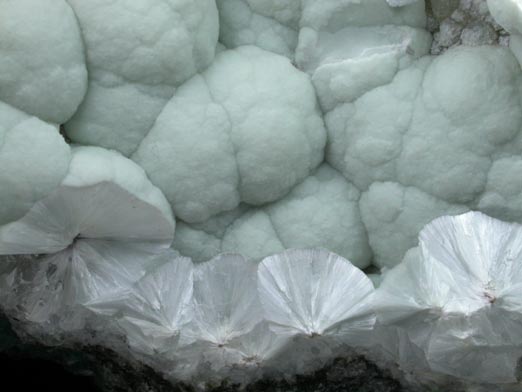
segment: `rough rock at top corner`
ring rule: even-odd
[[[509,42],[509,35],[507,31],[494,20],[490,13],[486,0],[426,0],[426,10],[428,17],[428,23],[427,28],[433,35],[433,41],[430,53],[436,55],[441,54],[451,47],[462,45],[474,46],[485,45],[496,45],[507,46]]]

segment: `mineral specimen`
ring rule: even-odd
[[[450,385],[520,389],[521,330],[519,225],[522,221],[522,2],[516,0],[25,0],[0,0],[0,309],[24,340],[33,339],[44,345],[101,347],[176,384],[204,389],[286,379],[340,363],[354,363],[362,355],[392,372],[406,385],[446,388]]]

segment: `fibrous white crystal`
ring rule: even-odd
[[[273,332],[269,327],[269,323],[263,320],[254,327],[250,332],[235,339],[230,342],[230,347],[240,353],[241,358],[238,364],[239,371],[235,378],[244,379],[244,373],[249,374],[249,379],[255,379],[266,375],[270,376],[281,372],[281,362],[277,359],[283,352],[289,348],[289,339],[285,336],[281,336]]]
[[[318,368],[335,356],[345,343],[355,346],[361,345],[365,335],[374,327],[375,319],[371,304],[374,287],[370,280],[347,260],[325,250],[308,250],[291,250],[263,259],[258,270],[258,284],[259,296],[269,328],[278,335],[292,337],[292,344],[281,361],[283,369],[290,374],[310,372]]]
[[[351,333],[371,329],[375,320],[370,305],[370,299],[374,289],[369,279],[348,261],[324,250],[290,250],[277,255],[268,257],[261,262],[258,273],[258,283],[260,299],[263,306],[265,317],[270,323],[270,328],[279,334],[290,335],[322,336],[327,335],[342,335],[346,338]]]
[[[522,9],[520,0],[135,0],[0,0],[0,309],[28,335],[48,344],[96,343],[149,366],[172,382],[186,381],[203,389],[222,382],[243,385],[260,378],[287,378],[314,370],[337,356],[348,356],[362,346],[400,364],[401,369],[421,383],[460,379],[475,383],[507,383],[517,389],[517,361],[522,355],[518,226],[473,213],[451,217],[474,209],[508,221],[522,221],[522,114],[521,109]]]
[[[375,306],[379,321],[387,325],[397,326],[406,332],[409,342],[422,351],[431,370],[470,380],[492,383],[507,383],[516,381],[517,360],[521,355],[522,336],[519,332],[522,321],[520,294],[522,277],[519,264],[522,250],[522,228],[517,224],[504,223],[477,212],[471,212],[455,217],[443,217],[436,219],[420,232],[420,249],[409,253],[402,264],[387,272],[375,296]],[[413,352],[408,352],[405,358],[412,357]]]
[[[194,314],[193,323],[187,332],[186,341],[206,341],[217,346],[225,345],[233,339],[249,332],[262,320],[257,294],[256,283],[256,264],[249,261],[238,255],[224,254],[206,262],[197,265],[194,272],[194,289],[193,302]]]
[[[194,284],[190,310],[192,317],[190,322],[182,331],[176,366],[171,372],[172,377],[195,381],[206,381],[218,380],[230,377],[241,383],[259,376],[263,372],[264,361],[272,358],[284,344],[284,339],[276,337],[265,325],[256,285],[256,264],[238,255],[224,254],[207,262],[197,265],[194,270]]]
[[[169,358],[175,357],[182,328],[192,320],[192,312],[189,305],[192,298],[193,288],[193,265],[190,259],[183,257],[178,257],[174,251],[166,251],[158,255],[154,261],[158,266],[128,288],[111,296],[91,301],[87,305],[90,309],[99,314],[111,316],[125,333],[128,343],[132,349],[139,353],[149,355],[163,355]]]
[[[114,152],[95,147],[75,147],[68,174],[57,189],[47,197],[39,201],[20,219],[0,227],[0,255],[36,255],[27,267],[20,263],[20,268],[14,271],[19,279],[1,290],[12,290],[18,286],[22,293],[17,294],[24,300],[21,311],[26,319],[38,322],[46,321],[81,304],[85,304],[124,289],[140,278],[153,263],[154,254],[170,246],[174,231],[174,221],[168,204],[161,193],[148,180],[141,169],[131,161]],[[33,278],[29,285],[23,274],[28,274]]]

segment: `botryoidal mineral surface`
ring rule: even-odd
[[[91,371],[106,391],[236,390],[319,391],[521,391],[522,322],[521,229],[522,215],[522,4],[521,0],[141,0],[133,2],[98,0],[0,0],[0,329],[0,351],[14,357],[35,356],[60,362],[78,372]]]

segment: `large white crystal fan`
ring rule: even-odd
[[[35,255],[34,262],[21,264],[12,272],[13,280],[1,290],[18,290],[24,317],[31,321],[45,321],[60,309],[86,303],[126,288],[145,274],[155,254],[169,247],[173,237],[175,223],[168,203],[161,192],[149,182],[142,169],[132,162],[115,152],[95,147],[78,147],[73,149],[73,155],[68,174],[59,188],[50,195],[38,202],[19,220],[0,227],[0,255]]]
[[[374,325],[375,317],[371,309],[371,297],[374,291],[373,285],[363,272],[351,264],[348,260],[325,250],[290,250],[264,259],[258,269],[258,288],[265,317],[270,323],[272,330],[279,334],[294,335],[306,335],[312,337],[319,335],[329,335],[347,339],[353,333],[370,330]]]
[[[205,377],[216,377],[220,378],[227,375],[231,367],[241,363],[244,359],[244,354],[237,348],[238,340],[251,332],[262,320],[262,311],[258,298],[256,283],[256,264],[238,255],[232,254],[222,254],[209,261],[196,266],[194,272],[194,286],[192,302],[193,320],[183,332],[181,344],[187,346],[179,356],[184,356],[187,361],[186,367],[197,367],[202,371],[190,370],[192,376],[197,375],[199,380]],[[180,377],[186,378],[184,367],[181,363],[177,371],[181,372]]]
[[[375,317],[371,308],[371,300],[374,288],[371,282],[362,271],[340,256],[322,249],[312,250],[290,250],[264,259],[258,267],[258,289],[265,317],[271,329],[279,336],[292,337],[290,346],[278,359],[282,372],[289,375],[307,373],[317,369],[345,351],[345,342],[351,346],[358,346],[368,337],[367,333],[373,328]]]
[[[191,259],[184,257],[180,257],[173,250],[167,250],[155,258],[155,264],[161,264],[142,278],[128,289],[118,293],[112,298],[103,298],[89,303],[88,308],[101,315],[108,315],[114,320],[124,333],[129,346],[140,354],[153,355],[162,355],[167,361],[174,358],[182,328],[191,320],[192,316],[190,305],[193,289],[193,265]]]
[[[420,252],[409,252],[403,262],[388,273],[376,294],[376,311],[381,322],[388,325],[394,325],[404,329],[413,343],[424,351],[428,364],[432,370],[478,382],[498,383],[515,381],[517,360],[522,354],[520,348],[522,341],[522,226],[499,221],[477,212],[471,212],[454,217],[441,217],[426,226],[420,234]]]

